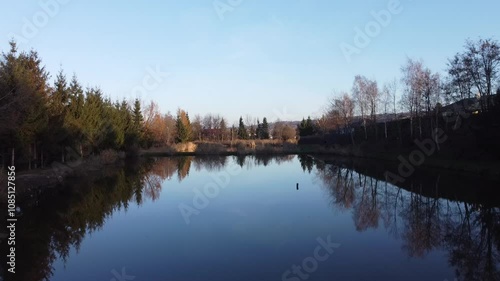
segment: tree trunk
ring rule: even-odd
[[[422,139],[422,119],[423,118],[419,117],[419,131],[420,139]]]
[[[64,147],[63,146],[61,153],[61,162],[64,163],[65,163]]]
[[[365,141],[367,138],[367,130],[366,125],[366,121],[363,117],[363,124],[365,137]]]
[[[387,121],[384,122],[385,137],[387,139],[388,138],[387,125]]]
[[[11,161],[11,166],[15,166],[15,148],[12,148]]]
[[[397,120],[399,121],[395,121],[397,122],[399,137],[399,142],[401,146],[402,144],[402,133],[401,124],[401,120]]]
[[[80,157],[83,158],[83,147],[81,143],[79,147],[80,147]]]
[[[6,154],[4,149],[2,146],[2,170],[6,169],[5,168],[5,164],[6,160],[5,158]]]
[[[410,117],[410,135],[412,139],[413,137],[413,117]]]
[[[41,168],[44,168],[44,158],[43,155],[44,157],[43,151],[43,147],[41,150]]]
[[[38,163],[37,147],[36,141],[35,140],[34,149],[34,165],[36,170],[38,168],[38,164],[37,161]]]
[[[31,170],[32,156],[32,146],[33,145],[29,144],[29,153],[28,158],[29,166],[29,170]]]

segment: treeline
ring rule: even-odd
[[[398,126],[392,129],[401,140],[402,135],[407,135],[410,139],[426,137],[445,121],[455,121],[458,112],[462,118],[466,114],[491,115],[497,113],[499,107],[500,87],[498,73],[500,69],[500,44],[492,39],[480,39],[476,41],[466,41],[465,50],[457,54],[448,62],[446,75],[443,76],[425,66],[422,61],[409,58],[401,68],[401,77],[381,86],[377,81],[361,75],[355,77],[351,91],[340,91],[330,100],[325,113],[312,124],[314,130],[309,135],[330,133],[334,132],[338,134],[349,135],[352,145],[369,139],[376,140],[390,137],[389,123]],[[397,125],[396,121],[408,120],[409,124],[404,126]]]
[[[272,127],[268,122],[265,116],[262,122],[258,119],[253,119],[248,116],[246,123],[241,116],[237,128],[235,125],[229,126],[227,120],[219,114],[214,114],[210,113],[203,116],[197,114],[192,121],[187,110],[179,109],[175,117],[170,114],[161,115],[157,105],[154,101],[145,108],[145,121],[144,121],[148,147],[153,146],[161,147],[170,145],[176,143],[182,143],[194,141],[209,142],[227,142],[237,140],[263,140],[272,139],[285,141],[290,140],[294,140],[296,136],[296,130],[292,126],[280,121],[275,122]]]
[[[69,81],[62,70],[57,74],[53,85],[48,85],[49,74],[45,69],[37,52],[19,52],[15,42],[10,42],[10,51],[2,54],[0,61],[0,145],[2,156],[2,164],[6,165],[7,155],[10,155],[10,164],[14,166],[17,158],[26,162],[29,168],[43,166],[55,160],[64,162],[73,157],[82,157],[107,149],[123,150],[134,147],[145,145],[147,136],[138,99],[132,106],[125,101],[113,101],[105,96],[99,88],[91,87],[84,90],[75,75]]]
[[[249,118],[246,126],[241,117],[239,126],[229,126],[226,119],[217,114],[196,115],[192,121],[187,111],[179,109],[174,116],[170,113],[162,114],[157,103],[152,101],[145,106],[138,98],[134,101],[120,100],[113,101],[97,87],[83,88],[75,74],[69,79],[61,69],[51,84],[49,81],[50,75],[43,65],[37,51],[24,52],[18,50],[15,41],[10,41],[10,49],[7,53],[3,52],[0,58],[0,153],[3,168],[6,164],[21,164],[27,168],[43,167],[54,161],[63,162],[99,153],[104,150],[112,149],[133,153],[142,148],[157,147],[192,141],[223,142],[238,139],[267,139],[271,138],[284,140],[295,139],[295,129],[282,122],[276,122],[272,128],[265,117],[262,122]]]

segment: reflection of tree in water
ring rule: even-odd
[[[410,257],[424,257],[433,250],[440,250],[444,249],[448,251],[450,265],[456,268],[457,279],[467,281],[481,280],[486,281],[500,280],[500,274],[498,268],[500,261],[500,208],[482,206],[472,206],[468,203],[459,203],[444,199],[426,197],[420,194],[409,192],[401,188],[384,183],[382,184],[375,178],[367,176],[341,165],[321,164],[319,160],[316,163],[317,177],[327,189],[332,199],[332,204],[339,210],[352,210],[354,223],[358,231],[364,231],[370,228],[378,228],[380,218],[384,223],[384,227],[397,239],[401,238],[403,242],[403,248]],[[301,159],[303,170],[307,171],[308,159]]]
[[[151,169],[151,173],[153,173],[159,176],[162,180],[171,179],[176,172],[177,172],[178,166],[178,158],[169,158],[166,157],[162,158],[155,158],[155,161]]]
[[[318,167],[318,176],[329,190],[332,196],[332,206],[333,206],[341,210],[347,210],[351,209],[354,203],[356,194],[355,192],[353,175],[352,170],[346,169],[336,166],[332,166],[324,169]]]
[[[234,156],[237,164],[241,167],[245,166],[247,170],[251,169],[255,166],[267,166],[274,162],[279,165],[284,163],[293,161],[295,159],[295,155],[279,155],[259,154],[254,155],[238,155]]]
[[[212,172],[216,171],[220,171],[226,166],[227,162],[227,157],[225,156],[196,156],[198,157],[194,157],[193,161],[194,165],[196,171],[201,171],[199,170],[205,169],[208,171]]]
[[[295,159],[296,156],[294,155],[275,155],[273,159],[274,163],[279,164],[281,164],[291,162]]]
[[[135,184],[141,181],[149,166],[145,164],[138,167],[120,169],[118,168],[108,176],[95,180],[90,177],[76,181],[70,186],[58,189],[47,190],[41,198],[37,198],[38,202],[34,202],[32,207],[28,206],[24,207],[24,214],[16,230],[16,242],[20,245],[18,249],[18,257],[16,267],[24,269],[18,271],[12,276],[13,280],[50,280],[53,273],[52,263],[58,258],[66,261],[72,248],[79,250],[81,243],[86,235],[102,228],[106,219],[114,212],[121,209],[127,209],[131,200],[136,196]],[[1,249],[6,244],[0,244]]]
[[[236,161],[238,165],[242,168],[245,164],[246,160],[246,155],[237,155],[236,157]]]
[[[323,182],[331,197],[334,207],[344,211],[352,210],[356,229],[360,231],[378,227],[380,219],[384,222],[384,226],[394,237],[403,239],[403,248],[410,256],[423,257],[434,249],[444,249],[448,251],[450,264],[456,268],[458,280],[500,280],[498,268],[500,261],[500,209],[480,204],[458,203],[443,199],[427,197],[392,186],[343,166],[326,164],[320,161],[314,161],[318,179]],[[159,158],[150,163],[143,163],[118,169],[107,177],[97,180],[79,181],[64,189],[47,191],[37,206],[25,207],[22,221],[17,225],[16,234],[18,256],[16,267],[24,269],[16,273],[13,280],[50,280],[52,276],[52,265],[57,258],[68,259],[71,249],[78,250],[86,234],[101,229],[107,219],[116,211],[127,208],[131,202],[141,205],[144,198],[155,200],[159,198],[163,182],[177,173],[183,179],[188,176],[191,161],[197,169],[205,168],[210,171],[220,170],[225,165],[220,158],[203,159],[177,157],[179,158]],[[238,165],[257,162],[254,158],[250,157],[235,157]],[[272,160],[278,163],[293,160],[292,156]],[[0,252],[6,252],[7,243],[0,243]],[[6,257],[2,254],[0,261],[6,265]]]
[[[373,178],[369,178],[370,187],[367,187],[367,177],[365,176],[363,177],[359,176],[358,186],[360,186],[361,190],[361,196],[359,202],[354,207],[354,218],[357,231],[362,231],[366,230],[370,228],[377,228],[380,215],[380,211],[378,205],[377,196],[377,192],[378,180],[373,181]]]
[[[273,158],[273,156],[269,155],[256,155],[253,157],[255,165],[260,166],[268,166],[272,160]]]
[[[190,168],[191,166],[191,162],[193,158],[194,157],[187,156],[189,157],[178,157],[176,158],[178,165],[178,177],[179,183],[189,175]]]
[[[23,207],[23,215],[16,227],[16,241],[19,246],[17,250],[16,268],[23,269],[17,271],[12,280],[33,281],[50,280],[53,275],[53,263],[60,258],[65,262],[69,257],[72,248],[79,252],[81,243],[87,234],[102,229],[106,221],[115,211],[126,210],[131,202],[141,206],[143,199],[158,200],[165,180],[171,179],[177,173],[179,180],[185,179],[189,174],[191,163],[198,169],[204,168],[210,171],[217,171],[223,168],[227,163],[227,157],[173,157],[171,158],[158,158],[139,163],[129,163],[122,168],[112,167],[107,176],[97,179],[93,177],[81,178],[63,188],[46,190],[37,202]],[[0,252],[5,253],[8,245],[0,242]],[[6,265],[6,255],[1,255],[0,262]],[[286,161],[293,157],[281,157],[279,161]]]
[[[305,173],[306,171],[310,174],[311,173],[314,166],[314,158],[307,155],[299,155],[298,158],[302,168]]]
[[[457,275],[466,280],[500,280],[500,274],[498,268],[500,260],[500,208],[495,208],[480,206],[472,206],[466,203],[457,208],[457,213],[452,220],[447,221],[446,227],[445,246],[450,252],[450,263],[456,268]]]
[[[401,214],[404,224],[404,233],[402,234],[405,244],[403,247],[411,257],[423,257],[429,252],[441,246],[442,239],[442,226],[444,222],[441,219],[442,212],[440,210],[440,206],[441,204],[439,199],[433,199],[412,193],[411,192],[408,205],[402,210]]]
[[[163,179],[159,175],[152,173],[147,173],[144,177],[144,194],[145,194],[147,198],[151,199],[152,201],[156,201],[160,196],[162,186],[161,185],[163,181]]]

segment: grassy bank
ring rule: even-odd
[[[301,153],[300,147],[298,146],[296,142],[286,142],[274,140],[236,140],[238,141],[217,142],[193,142],[176,144],[171,146],[155,148],[140,151],[139,156],[185,156],[208,155],[260,155],[264,154],[268,155],[291,154],[296,154]]]
[[[400,163],[402,158],[408,160],[410,155],[415,150],[411,149],[389,148],[375,145],[345,146],[336,145],[330,146],[326,146],[317,144],[305,145],[299,145],[295,142],[286,142],[271,140],[257,140],[253,141],[245,140],[240,140],[232,142],[213,143],[207,142],[198,142],[172,145],[172,146],[139,151],[141,156],[154,156],[158,157],[167,156],[187,156],[210,155],[230,156],[231,155],[268,155],[301,154],[323,155],[351,157],[387,161],[389,162]],[[477,174],[500,180],[500,161],[488,159],[480,160],[461,159],[456,157],[451,157],[447,154],[442,154],[437,152],[425,158],[422,164],[416,166],[423,168],[436,168]]]

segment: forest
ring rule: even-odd
[[[476,41],[466,40],[464,51],[449,58],[445,76],[431,70],[420,60],[408,58],[401,68],[401,77],[380,86],[376,80],[360,75],[355,76],[351,91],[337,91],[326,103],[323,115],[305,118],[296,125],[278,120],[271,123],[265,116],[261,120],[247,116],[245,121],[241,116],[239,122],[232,125],[220,113],[190,116],[188,112],[179,108],[175,114],[162,112],[155,101],[127,100],[112,100],[97,86],[84,89],[75,74],[69,79],[61,68],[51,84],[50,74],[46,69],[39,54],[33,50],[26,52],[18,50],[16,42],[10,41],[10,51],[1,53],[0,62],[0,151],[2,166],[18,164],[29,169],[43,167],[54,161],[64,162],[97,154],[105,150],[126,151],[128,155],[137,154],[138,150],[154,147],[168,147],[176,143],[197,142],[221,142],[237,140],[262,140],[293,141],[300,139],[299,144],[317,143],[331,145],[348,145],[357,146],[368,143],[381,143],[386,146],[407,147],[416,139],[432,138],[432,132],[441,127],[455,128],[458,121],[468,119],[476,126],[483,126],[482,133],[489,135],[488,141],[494,138],[498,132],[500,84],[497,79],[500,63],[500,44],[492,39],[480,39]],[[464,138],[464,145],[472,145],[469,139]],[[477,137],[477,132],[471,135]]]
[[[69,80],[63,70],[58,71],[52,86],[49,82],[51,76],[46,70],[37,51],[19,52],[16,43],[11,41],[9,53],[2,53],[0,60],[0,145],[2,166],[20,164],[29,169],[43,167],[54,161],[66,162],[78,158],[83,158],[108,150],[125,151],[133,155],[137,150],[193,141],[221,142],[231,139],[269,139],[271,135],[268,120],[264,117],[261,124],[258,118],[257,123],[246,126],[242,116],[237,127],[229,125],[227,120],[219,114],[195,115],[191,121],[188,111],[178,109],[175,115],[169,113],[163,114],[155,101],[145,102],[138,99],[132,100],[112,100],[98,87],[83,88],[75,74]],[[288,125],[276,123],[272,132],[275,139],[295,139],[295,129]],[[249,122],[255,121],[248,117]]]
[[[309,125],[309,133],[302,136],[298,144],[324,144],[328,146],[347,147],[359,150],[357,156],[375,152],[395,155],[412,151],[415,147],[415,142],[421,140],[429,140],[437,144],[435,131],[445,134],[447,141],[445,147],[440,147],[440,152],[444,158],[453,159],[463,156],[465,160],[490,159],[498,159],[500,152],[496,144],[500,135],[500,84],[498,73],[500,69],[500,44],[494,39],[480,39],[476,41],[467,40],[463,51],[454,55],[448,61],[444,75],[429,69],[422,60],[407,58],[400,70],[401,76],[381,86],[376,80],[360,75],[355,76],[351,91],[339,91],[330,99],[322,116]]]

